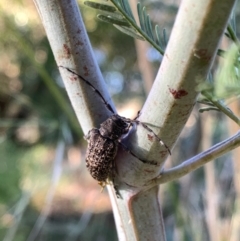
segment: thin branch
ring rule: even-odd
[[[82,18],[77,4],[75,0],[53,0],[50,5],[48,0],[34,0],[36,6],[40,16],[55,58],[58,66],[64,66],[72,69],[79,74],[87,78],[102,94],[109,103],[114,106],[112,103],[98,65],[94,56]],[[66,70],[60,67],[60,72],[67,92],[77,117],[85,134],[87,133],[89,129],[96,127],[106,119],[110,114],[103,103],[99,99],[97,95],[82,81],[74,76]]]
[[[237,134],[215,145],[209,149],[188,160],[177,166],[169,169],[160,173],[159,177],[156,178],[152,180],[147,184],[148,188],[157,185],[171,181],[175,180],[193,171],[207,163],[232,150],[240,146],[240,130]]]

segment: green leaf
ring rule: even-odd
[[[152,29],[150,18],[148,14],[146,12],[146,7],[143,7],[143,16],[145,28],[145,31],[148,36],[149,37],[150,37],[153,42],[154,40]]]
[[[161,47],[162,47],[161,38],[160,29],[158,25],[155,26],[156,40],[157,44]]]
[[[108,14],[102,14],[98,15],[98,18],[103,21],[113,24],[117,28],[124,33],[129,35],[135,38],[148,41],[154,48],[162,54],[165,53],[161,47],[161,43],[160,32],[158,28],[158,40],[156,39],[155,34],[152,27],[153,26],[149,17],[146,12],[146,8],[139,3],[137,4],[140,26],[138,26],[131,10],[128,0],[109,0],[114,5],[113,9],[111,5],[98,3],[91,1],[85,1],[85,4],[94,8],[98,9],[102,11],[108,12]]]
[[[139,20],[141,29],[145,32],[146,32],[144,21],[144,18],[142,9],[143,9],[141,4],[140,1],[137,5],[137,8]]]
[[[118,19],[111,16],[108,16],[99,14],[98,16],[97,14],[97,18],[105,22],[112,23],[110,24],[115,24],[120,26],[129,27],[131,26],[127,21],[123,19],[123,20]]]
[[[117,9],[113,6],[108,4],[104,4],[91,1],[84,1],[84,3],[85,5],[93,8],[96,9],[109,12],[115,12]]]
[[[239,44],[239,41],[237,37],[235,27],[233,27],[229,24],[228,23],[227,29],[227,33],[224,34],[234,42],[237,44]],[[235,25],[234,22],[236,21],[232,21],[233,23],[233,25]]]
[[[222,56],[220,57],[224,57],[224,56],[226,52],[227,51],[221,50],[223,49],[218,49],[217,51],[217,55]]]
[[[144,6],[142,11],[143,17],[143,22],[146,34],[148,32],[147,25],[147,20],[146,7]]]
[[[230,39],[231,39],[231,35],[230,37],[229,33],[225,32],[224,35],[228,37]]]
[[[128,0],[119,0],[120,3],[123,9],[131,19],[135,22],[135,20],[131,9],[129,4]]]
[[[127,27],[122,27],[118,25],[113,24],[115,25],[113,26],[115,27],[124,33],[134,38],[145,41],[145,39],[135,31],[135,29]]]
[[[167,44],[167,38],[166,34],[166,30],[164,27],[163,32],[163,47],[166,48]]]
[[[154,41],[154,34],[153,33],[151,21],[149,15],[147,15],[147,23],[146,21],[148,31],[148,35],[150,36],[153,41]]]
[[[212,110],[220,112],[220,110],[218,108],[214,107],[203,107],[199,109],[199,112],[202,113],[208,111],[214,111]]]

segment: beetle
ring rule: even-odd
[[[139,121],[138,118],[141,112],[138,112],[137,116],[133,119],[126,118],[116,114],[111,106],[105,99],[101,93],[86,79],[69,68],[62,66],[58,66],[65,69],[71,73],[77,76],[93,89],[93,91],[97,93],[99,97],[104,104],[112,113],[112,115],[100,124],[100,128],[92,128],[84,138],[88,141],[88,145],[86,155],[86,166],[90,173],[93,178],[98,181],[99,185],[103,188],[110,182],[114,183],[115,167],[114,162],[118,149],[119,145],[122,145],[124,149],[130,153],[141,161],[153,165],[157,165],[157,163],[153,161],[149,161],[143,160],[138,157],[121,142],[121,139],[123,135],[127,134],[133,125],[135,123],[142,126],[152,134],[159,142],[163,146],[168,150],[169,154],[171,154],[170,150],[166,144],[145,124]]]

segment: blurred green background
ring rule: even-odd
[[[102,194],[97,182],[92,179],[86,170],[84,158],[86,147],[82,132],[67,96],[42,25],[32,0],[19,1],[15,0],[9,1],[1,0],[0,8],[0,129],[0,240],[9,241],[42,240],[46,241],[110,240],[117,240],[117,236],[108,195],[105,189]],[[236,213],[236,201],[239,194],[234,185],[234,160],[230,154],[206,167],[200,169],[176,182],[163,185],[160,191],[168,240],[229,240],[232,230],[231,224]],[[144,74],[139,64],[139,55],[134,39],[121,33],[112,26],[97,20],[97,11],[84,6],[81,1],[81,10],[95,55],[112,96],[120,113],[127,117],[133,117],[141,107],[149,90],[146,83],[142,78]],[[199,115],[197,107],[190,118],[171,157],[166,164],[166,168],[176,165],[225,138],[231,133],[231,123],[220,113],[206,113]],[[178,7],[178,1],[143,2],[147,7],[153,21],[160,23],[160,28],[165,28],[169,37]],[[162,57],[152,48],[148,46],[144,56],[149,64],[153,78],[147,81],[153,81]],[[214,239],[210,233],[219,232]],[[236,15],[236,22],[239,23],[239,11]],[[223,46],[227,48],[228,44],[223,42]]]

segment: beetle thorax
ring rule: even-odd
[[[114,140],[118,140],[122,135],[127,133],[129,129],[129,123],[128,123],[122,119],[122,117],[116,114],[110,117],[100,125],[100,129],[99,130],[101,135],[110,139]]]

